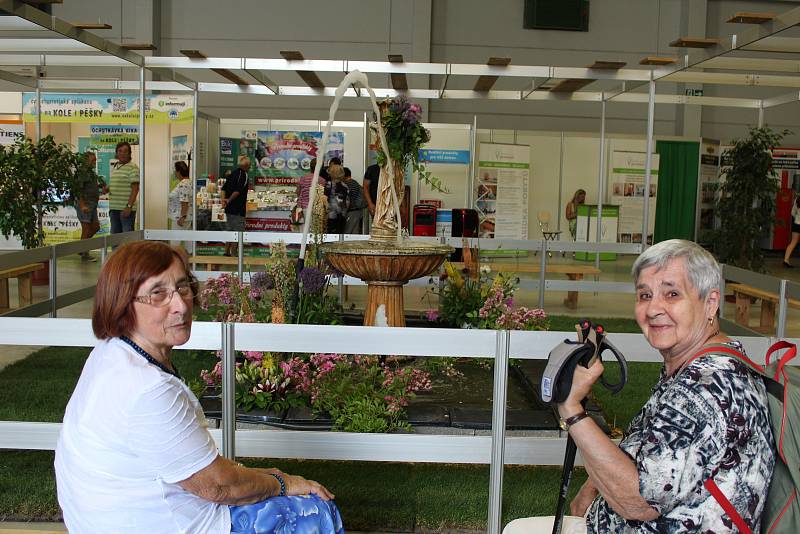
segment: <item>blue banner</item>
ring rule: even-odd
[[[419,154],[419,159],[424,162],[430,163],[453,164],[461,164],[468,165],[470,161],[470,152],[466,150],[426,149],[420,149]]]

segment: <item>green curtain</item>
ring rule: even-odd
[[[699,142],[657,141],[656,150],[660,158],[659,167],[654,238],[654,243],[675,238],[694,240],[699,161]]]

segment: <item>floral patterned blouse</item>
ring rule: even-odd
[[[760,530],[760,519],[774,467],[774,444],[769,419],[766,389],[762,379],[732,357],[709,355],[697,359],[673,376],[666,376],[663,370],[650,398],[628,427],[619,447],[636,463],[639,474],[640,495],[661,514],[656,520],[646,522],[626,520],[615,512],[601,495],[595,499],[586,514],[588,531],[595,533],[647,533],[672,534],[693,532],[706,534],[738,532],[736,528],[717,502],[702,485],[705,480],[711,477],[755,533]],[[734,342],[728,345],[741,351],[741,344]]]

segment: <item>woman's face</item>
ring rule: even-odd
[[[584,193],[579,193],[577,197],[577,202],[578,204],[582,204],[585,202],[586,194]]]
[[[641,271],[637,285],[635,315],[638,324],[649,343],[666,357],[678,357],[704,343],[708,337],[708,317],[715,317],[719,301],[719,290],[712,290],[704,301],[689,280],[685,258],[678,258],[669,261],[663,269],[657,271],[657,266],[651,266]]]
[[[183,298],[176,291],[167,303],[159,307],[135,301],[134,306],[136,322],[130,337],[152,355],[162,355],[169,352],[172,347],[186,343],[190,338],[192,319],[192,295]],[[137,296],[145,296],[160,288],[174,290],[178,284],[187,283],[189,279],[182,263],[176,257],[170,267],[160,274],[145,280],[137,291]]]

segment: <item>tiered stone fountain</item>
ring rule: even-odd
[[[425,276],[437,270],[444,260],[454,249],[447,245],[433,244],[401,236],[400,227],[399,206],[403,198],[403,169],[396,163],[388,162],[387,166],[381,168],[375,214],[369,240],[327,243],[320,247],[330,263],[339,271],[365,281],[368,286],[368,296],[364,319],[364,326],[375,326],[379,307],[384,306],[387,326],[405,326],[403,287],[409,280]],[[372,92],[367,86],[374,108],[382,114],[387,108],[379,108]],[[380,142],[383,147],[387,145],[378,120]],[[358,80],[366,86],[366,77],[362,75],[364,80]]]

